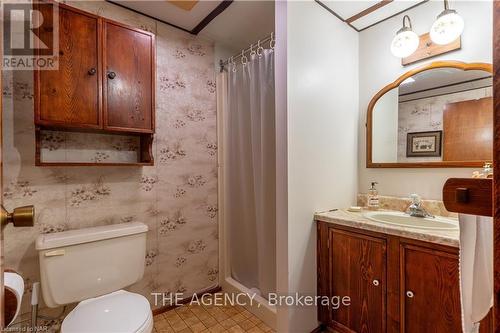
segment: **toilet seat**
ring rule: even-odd
[[[144,296],[122,290],[94,298],[82,301],[67,315],[62,324],[61,333],[150,333],[153,328],[153,320],[149,302]]]

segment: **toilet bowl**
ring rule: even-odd
[[[79,302],[62,322],[61,333],[150,333],[153,329],[153,317],[149,302],[144,296],[123,290],[122,289],[140,280],[144,274],[147,226],[136,222],[67,231],[58,233],[41,235],[37,238],[36,247],[39,253],[42,293],[43,298],[47,306],[56,307],[72,303]]]
[[[153,319],[152,314],[148,300],[144,296],[122,290],[98,297],[82,301],[67,315],[62,324],[61,333],[87,333],[91,332],[98,333],[111,333],[115,332],[120,333],[151,333],[153,326]]]

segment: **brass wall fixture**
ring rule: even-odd
[[[34,224],[35,209],[33,205],[26,206],[20,207],[15,208],[12,213],[7,212],[7,211],[2,204],[1,209],[1,223],[2,227],[6,226],[7,224],[12,223],[16,227],[32,227]]]

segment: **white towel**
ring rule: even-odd
[[[464,333],[477,333],[479,329],[479,323],[488,313],[493,304],[493,221],[491,217],[476,216],[464,214],[459,214],[460,236],[460,281],[462,316],[462,327]]]

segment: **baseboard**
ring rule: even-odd
[[[191,302],[195,297],[195,296],[199,298],[203,295],[206,294],[213,294],[221,291],[222,290],[220,286],[215,286],[217,287],[214,287],[198,293],[196,293],[191,297],[178,301],[179,305],[169,305],[160,307],[153,310],[153,315],[157,315],[171,310],[183,304],[186,304]]]

